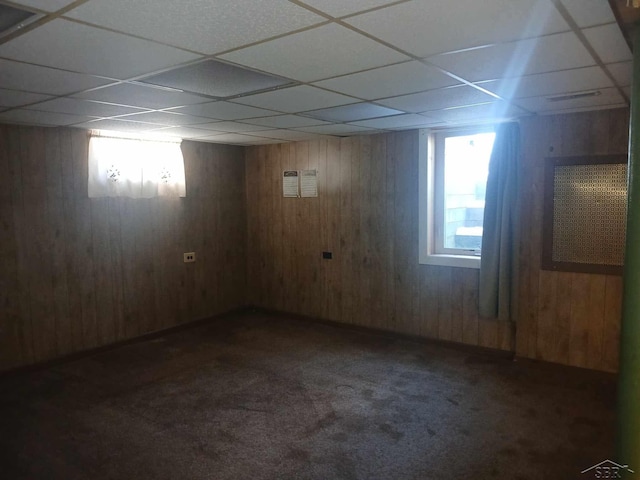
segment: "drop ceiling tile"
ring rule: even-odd
[[[66,69],[78,72],[124,79],[197,59],[199,56],[185,51],[116,33],[61,19],[55,19],[0,46],[0,56],[27,62]]]
[[[632,56],[631,52],[617,24],[612,22],[611,24],[589,28],[582,30],[589,42],[604,63],[611,63],[631,60]]]
[[[582,28],[607,23],[616,22],[615,17],[608,2],[600,0],[561,0],[564,5],[578,26]]]
[[[173,88],[189,92],[222,98],[264,90],[281,86],[292,83],[290,80],[257,72],[240,67],[213,60],[201,62],[140,79],[140,82]]]
[[[360,103],[356,104],[342,106],[317,110],[305,113],[304,115],[332,122],[348,122],[372,118],[394,115],[404,113],[394,109],[368,103]]]
[[[177,2],[173,0],[110,0],[106,1],[91,1],[71,11],[68,16],[77,19],[146,38],[209,55],[259,41],[325,21],[327,19],[285,0],[191,0],[187,2]]]
[[[467,80],[477,81],[519,76],[595,65],[595,61],[573,32],[568,32],[555,35],[503,44],[495,45],[484,48],[430,57],[428,61]]]
[[[272,116],[276,112],[269,110],[262,109],[230,102],[219,101],[193,105],[172,109],[171,111],[177,113],[186,113],[197,116],[220,120],[236,120]]]
[[[316,139],[321,137],[320,135],[308,132],[305,132],[297,130],[273,129],[274,130],[269,130],[254,132],[252,132],[252,135],[260,137],[264,137],[289,141],[300,141]]]
[[[395,2],[397,0],[351,0],[347,1],[341,0],[304,0],[304,3],[335,17],[341,17],[347,15],[349,15],[385,5]]]
[[[329,123],[321,120],[295,115],[278,115],[280,116],[275,116],[252,119],[245,121],[248,123],[255,125],[277,129],[278,128],[291,128],[325,124]]]
[[[254,142],[259,141],[258,137],[240,134],[230,133],[222,133],[224,134],[207,137],[203,137],[201,140],[215,143],[236,144],[243,144],[246,142]]]
[[[74,2],[76,0],[12,0],[12,2],[18,4],[42,10],[48,12],[54,12],[59,10]]]
[[[3,59],[0,59],[0,88],[17,89],[53,95],[63,95],[112,83],[111,80],[88,75],[80,74]]]
[[[347,124],[335,124],[331,125],[327,125],[298,128],[297,130],[309,133],[328,135],[350,135],[361,134],[375,131],[375,129],[367,128],[359,126]]]
[[[476,104],[494,101],[495,98],[472,87],[465,85],[450,87],[414,94],[395,97],[379,101],[379,103],[398,110],[402,110],[413,113],[418,113],[431,110],[438,110],[444,108]]]
[[[124,115],[129,113],[140,112],[141,110],[136,108],[82,100],[71,98],[58,98],[30,106],[29,109],[49,112],[53,112],[80,115],[84,115],[96,117],[109,117],[119,115]]]
[[[412,127],[416,128],[428,126],[441,123],[433,119],[425,116],[414,114],[404,114],[368,120],[353,122],[353,125],[364,127],[379,129],[403,129]]]
[[[123,83],[73,95],[77,98],[99,101],[152,109],[159,109],[168,108],[190,104],[208,102],[208,98],[176,91],[131,83]]]
[[[488,103],[470,106],[460,107],[429,112],[429,116],[435,120],[446,122],[453,124],[467,124],[493,122],[529,115],[530,114],[526,111],[502,101],[498,101]]]
[[[160,128],[160,125],[138,122],[114,119],[99,119],[76,125],[78,127],[90,130],[94,129],[97,130],[105,130],[119,132],[117,131],[126,132],[136,132],[140,133],[147,132]]]
[[[417,56],[422,57],[472,47],[570,30],[568,26],[551,2],[545,1],[517,0],[457,0],[455,1],[410,1],[353,17],[345,21],[351,25]]]
[[[406,56],[337,24],[329,24],[226,54],[221,57],[232,62],[301,81],[313,81],[407,60]]]
[[[631,85],[632,81],[633,67],[632,62],[621,62],[619,63],[607,64],[606,66],[609,71],[614,77],[619,86]]]
[[[215,134],[220,134],[224,132],[218,132],[206,129],[202,129],[193,127],[185,127],[177,126],[175,127],[170,127],[158,129],[153,131],[154,134],[163,135],[175,136],[183,138],[195,138],[211,136]]]
[[[230,121],[222,121],[220,122],[212,122],[200,125],[198,125],[198,128],[208,129],[223,132],[239,133],[240,132],[249,132],[253,131],[264,130],[264,126],[251,125],[247,123],[242,123]]]
[[[616,88],[600,89],[601,94],[596,96],[579,98],[561,101],[549,101],[547,97],[534,97],[519,99],[514,103],[526,109],[537,113],[557,111],[578,108],[595,107],[611,105],[616,106],[627,103],[623,97],[622,97]]]
[[[546,73],[514,78],[510,78],[480,83],[480,86],[506,99],[560,94],[564,93],[611,87],[613,83],[599,66],[590,67]]]
[[[139,113],[121,116],[117,119],[151,123],[168,126],[179,126],[209,123],[211,119],[207,118],[168,112],[156,111],[152,112]]]
[[[393,65],[317,82],[318,86],[368,100],[388,97],[411,93],[453,85],[459,82],[449,76],[442,73],[436,68],[425,65],[417,61],[413,61],[404,63]]]
[[[242,143],[242,145],[249,146],[258,145],[279,144],[283,143],[287,143],[288,142],[280,139],[274,139],[263,138],[253,141],[246,141]]]
[[[51,96],[34,93],[18,91],[16,90],[9,90],[0,88],[0,107],[16,107],[30,104],[51,98]]]
[[[0,122],[7,123],[16,123],[33,125],[54,126],[65,126],[88,121],[91,117],[48,112],[44,112],[22,109],[16,109],[0,113]]]
[[[234,99],[234,102],[290,113],[294,113],[326,107],[342,105],[357,102],[358,100],[354,98],[331,92],[326,91],[315,87],[303,85],[299,86],[281,89],[270,92],[243,97]]]

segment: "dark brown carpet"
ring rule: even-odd
[[[4,479],[125,479],[129,480],[234,479],[560,479],[585,478],[579,471],[611,456],[615,377],[576,369],[527,363],[276,316],[256,313],[233,316],[204,325],[35,372],[0,377],[0,476]]]

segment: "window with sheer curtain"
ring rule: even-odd
[[[180,141],[165,141],[136,139],[97,134],[92,134],[89,143],[88,161],[89,165],[88,188],[89,197],[115,197],[148,198],[159,196],[186,197],[184,164]]]

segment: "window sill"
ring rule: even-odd
[[[450,255],[448,254],[428,254],[420,259],[420,264],[455,267],[479,269],[480,268],[481,258],[477,256]]]

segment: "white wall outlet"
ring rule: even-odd
[[[184,253],[183,256],[184,263],[191,263],[196,261],[196,256],[195,252],[186,252],[188,253]]]

